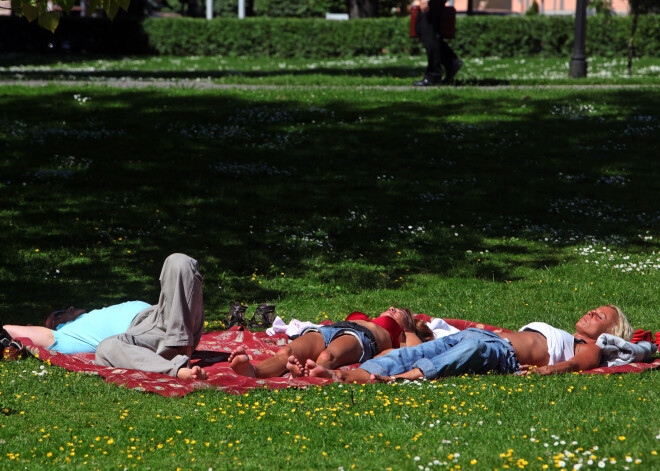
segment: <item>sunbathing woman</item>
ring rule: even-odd
[[[233,351],[229,359],[231,368],[240,375],[261,378],[280,376],[289,371],[293,377],[306,375],[305,366],[307,360],[314,360],[316,364],[332,369],[345,365],[364,362],[378,355],[403,346],[413,346],[432,339],[434,335],[424,321],[416,320],[410,310],[391,307],[377,318],[371,319],[363,313],[355,312],[349,315],[345,321],[335,323],[327,326],[306,328],[296,340],[279,349],[273,357],[252,365],[246,352],[242,346]]]

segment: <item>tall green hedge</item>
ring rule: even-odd
[[[41,51],[57,50],[131,54],[148,52],[157,54],[297,57],[318,58],[389,54],[423,54],[420,41],[409,37],[409,18],[384,18],[343,21],[331,21],[320,18],[274,18],[252,17],[241,20],[234,18],[217,18],[212,20],[185,18],[149,18],[140,23],[134,20],[65,17],[54,35],[21,18],[0,16],[0,52]],[[567,57],[573,51],[574,18],[562,16],[472,16],[457,18],[457,36],[449,42],[461,57],[520,56]],[[615,17],[596,16],[587,18],[587,55],[622,56],[626,54],[632,22],[632,17]],[[660,56],[660,15],[642,15],[640,19],[635,41],[636,56]]]
[[[343,57],[363,55],[378,55],[386,51],[393,54],[420,54],[420,40],[409,38],[409,18],[385,18],[342,21],[328,21],[323,19],[271,18],[248,18],[241,20],[230,18],[218,18],[211,21],[180,18],[151,18],[144,21],[143,26],[151,48],[161,54],[188,55],[268,56],[285,57]],[[536,55],[548,57],[565,57],[573,51],[574,17],[556,16],[511,16],[507,17],[473,16],[457,18],[456,38],[449,42],[461,57],[475,57],[496,56],[503,57]],[[632,21],[631,17],[601,17],[588,17],[586,46],[588,55],[619,56],[626,54]],[[646,15],[640,17],[635,46],[636,56],[660,56],[660,15]]]

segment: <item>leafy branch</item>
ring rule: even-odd
[[[49,10],[49,0],[11,0],[11,9],[19,16],[24,16],[30,23],[36,19],[41,27],[54,33],[59,23],[61,13],[58,11]],[[120,8],[127,11],[131,0],[88,0],[89,7],[91,11],[102,8],[111,20],[115,17]],[[75,0],[52,0],[52,4],[68,14],[75,5]]]

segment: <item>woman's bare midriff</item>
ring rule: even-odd
[[[531,331],[525,331],[521,332],[498,332],[497,335],[510,341],[520,365],[527,365],[544,366],[548,365],[550,357],[549,357],[547,341],[543,335],[537,332]]]
[[[392,348],[392,343],[390,335],[388,331],[384,328],[372,322],[360,320],[353,320],[350,322],[354,322],[363,326],[369,329],[373,333],[380,352]]]

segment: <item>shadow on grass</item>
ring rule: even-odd
[[[649,126],[657,126],[658,113],[647,91],[607,91],[586,96],[580,91],[530,96],[438,93],[387,101],[380,95],[329,96],[316,102],[290,96],[287,90],[262,91],[257,94],[173,93],[85,90],[90,102],[73,99],[70,91],[18,96],[0,95],[0,132],[6,148],[0,197],[8,203],[3,213],[1,289],[6,316],[18,316],[16,310],[89,304],[89,299],[110,304],[125,299],[156,299],[161,261],[171,252],[185,252],[199,260],[206,279],[206,304],[224,308],[230,300],[266,300],[298,295],[314,286],[327,295],[397,287],[397,280],[414,272],[500,280],[517,279],[521,270],[553,266],[567,257],[562,248],[580,241],[640,240],[638,236],[660,222],[657,208],[648,195],[658,193],[657,143]],[[262,274],[274,279],[285,274],[300,281],[268,289],[258,283]],[[589,105],[602,112],[591,114]]]
[[[22,79],[31,80],[78,80],[82,82],[92,79],[125,79],[162,80],[175,79],[179,80],[214,79],[218,80],[233,77],[256,78],[267,78],[287,76],[299,77],[306,76],[351,77],[378,78],[390,77],[395,78],[416,78],[422,73],[415,67],[385,66],[376,68],[357,68],[343,69],[329,68],[295,69],[256,71],[226,70],[169,71],[165,72],[157,71],[116,70],[108,71],[78,71],[74,70],[58,71],[38,71],[0,72],[0,79],[8,80],[13,79],[19,72]],[[510,84],[509,80],[491,78],[475,79],[457,80],[456,85],[473,86],[493,86]]]

